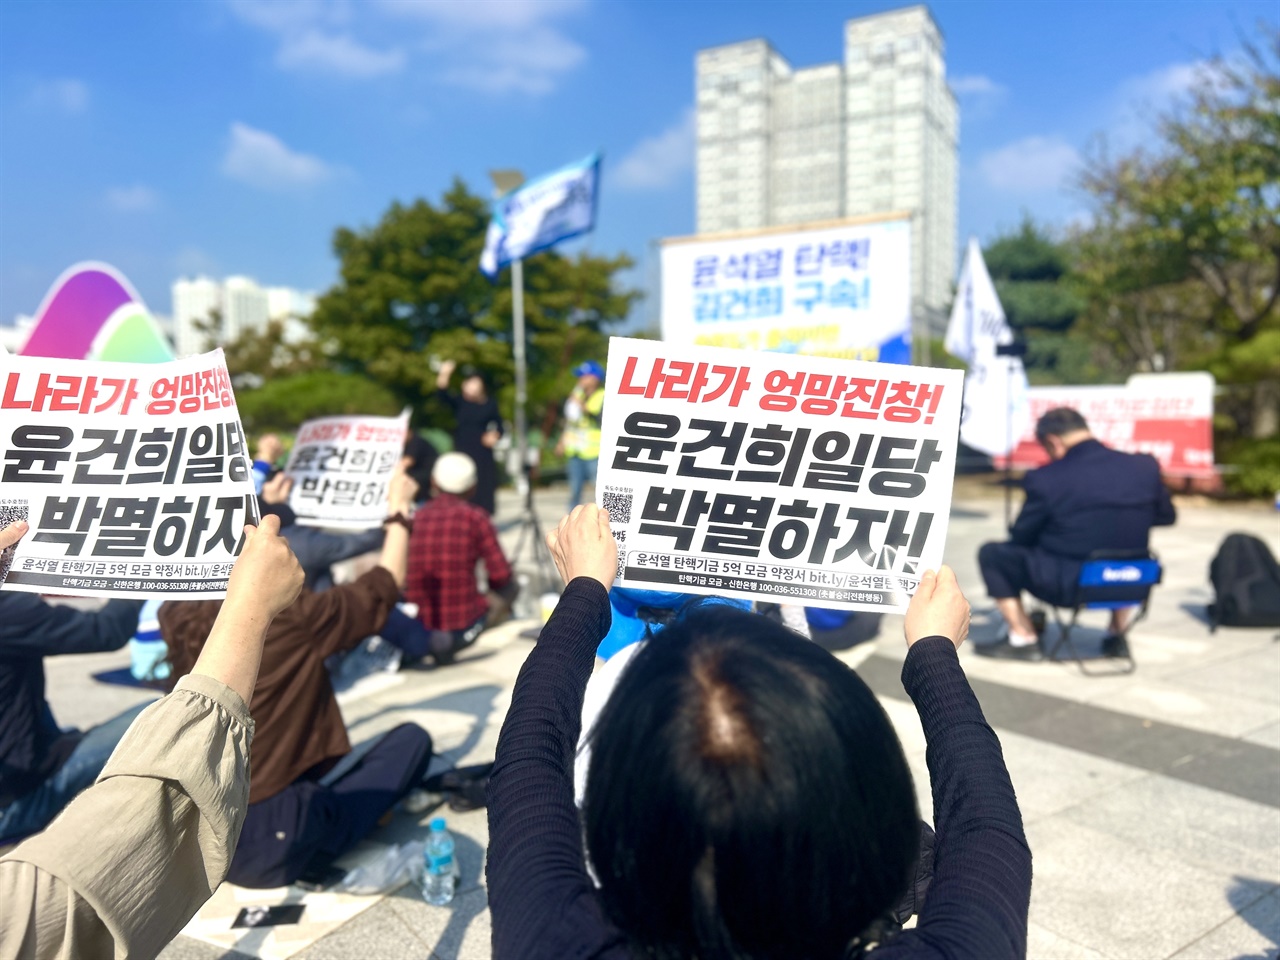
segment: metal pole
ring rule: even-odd
[[[517,488],[523,502],[528,491],[528,444],[526,414],[527,392],[526,343],[524,316],[523,289],[523,271],[522,260],[517,259],[512,262],[513,311],[513,349],[515,368],[515,427],[519,465],[517,469]]]

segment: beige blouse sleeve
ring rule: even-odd
[[[234,691],[210,677],[188,675],[181,679],[172,693],[148,707],[128,729],[94,786],[80,794],[42,834],[37,834],[0,859],[0,960],[12,957],[153,957],[176,935],[224,879],[243,824],[249,792],[249,749],[253,728],[246,705]]]

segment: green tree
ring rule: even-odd
[[[272,319],[262,330],[246,329],[232,341],[223,343],[220,336],[222,325],[220,313],[215,309],[208,320],[196,321],[195,326],[205,337],[205,350],[221,346],[224,352],[229,373],[237,390],[257,388],[270,381],[320,369],[328,363],[312,336],[300,338],[290,335],[290,328],[284,320]]]
[[[390,390],[401,402],[422,410],[435,388],[434,359],[450,358],[481,369],[490,377],[505,412],[510,413],[513,394],[512,294],[507,270],[492,284],[478,270],[491,205],[456,179],[438,205],[421,198],[409,205],[394,203],[375,227],[359,231],[340,227],[334,235],[334,249],[340,261],[341,281],[320,299],[310,323],[331,362],[341,371],[362,373]],[[525,303],[530,379],[530,423],[538,423],[547,405],[558,404],[571,385],[570,366],[587,357],[604,358],[608,326],[624,318],[640,293],[620,288],[615,275],[633,264],[627,256],[601,257],[581,253],[571,258],[548,250],[526,260],[524,269]]]
[[[1029,350],[1024,363],[1032,383],[1089,383],[1104,379],[1108,371],[1085,339],[1070,333],[1084,304],[1071,279],[1071,249],[1066,242],[1055,239],[1027,216],[1018,229],[1000,236],[984,249],[984,258],[1010,325],[1025,339]]]
[[[391,391],[361,375],[325,370],[316,370],[289,376],[267,379],[259,388],[235,392],[243,426],[249,435],[271,432],[292,434],[303,421],[316,417],[340,415],[370,415],[393,416],[400,413],[403,405]]]
[[[1203,72],[1186,102],[1160,119],[1156,144],[1115,160],[1098,154],[1085,171],[1081,184],[1094,201],[1094,224],[1079,235],[1077,270],[1087,304],[1080,324],[1090,337],[1114,350],[1118,360],[1132,370],[1210,369],[1228,391],[1219,404],[1231,435],[1260,439],[1280,432],[1280,259],[1280,29],[1261,24],[1258,43],[1246,42],[1242,57],[1217,60]]]

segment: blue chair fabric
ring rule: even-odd
[[[1163,569],[1158,558],[1149,551],[1097,551],[1081,565],[1070,620],[1064,620],[1062,607],[1052,607],[1059,634],[1046,656],[1052,660],[1061,648],[1065,647],[1083,673],[1090,676],[1132,672],[1137,668],[1127,642],[1128,631],[1148,613],[1151,590],[1162,581]],[[1139,612],[1131,618],[1120,635],[1125,641],[1121,646],[1123,654],[1113,659],[1122,661],[1120,669],[1101,671],[1090,669],[1089,660],[1082,656],[1072,637],[1080,615],[1087,610],[1116,610],[1136,606]]]

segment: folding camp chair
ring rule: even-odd
[[[1064,608],[1053,607],[1054,618],[1058,627],[1058,637],[1046,654],[1051,661],[1064,645],[1083,673],[1090,676],[1132,673],[1137,668],[1128,644],[1128,631],[1147,614],[1151,589],[1162,580],[1163,569],[1157,557],[1149,551],[1095,551],[1082,565],[1078,579],[1074,604],[1069,622],[1064,622]],[[1113,610],[1139,606],[1137,614],[1131,618],[1119,635],[1121,654],[1107,659],[1124,661],[1119,670],[1092,670],[1071,638],[1082,610]]]

